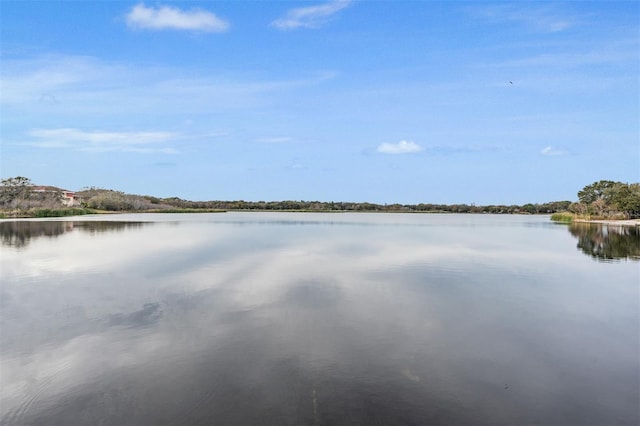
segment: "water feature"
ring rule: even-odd
[[[96,216],[70,220],[0,221],[0,374],[1,420],[3,424],[71,425],[276,424],[281,425],[390,424],[638,424],[639,389],[639,233],[554,224],[539,216],[392,214],[228,213],[224,214]]]

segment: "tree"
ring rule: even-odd
[[[581,203],[590,204],[597,200],[601,199],[608,203],[609,203],[613,192],[615,191],[616,186],[621,183],[607,180],[601,180],[592,184],[585,186],[582,190],[578,192],[578,197]]]
[[[602,180],[586,186],[582,190],[577,193],[580,201],[579,205],[572,204],[569,209],[579,214],[585,205],[588,211],[598,216],[613,216],[640,217],[640,184],[636,183],[630,184],[606,180]]]
[[[30,179],[22,176],[12,177],[13,178],[2,179],[0,185],[0,205],[4,207],[13,207],[21,201],[26,200],[29,198],[31,192],[32,184]]]
[[[586,204],[581,202],[579,203],[572,203],[568,206],[568,210],[573,213],[575,213],[579,215],[583,215],[587,213],[588,212],[588,208]]]
[[[608,212],[609,214],[609,206],[605,201],[604,199],[597,199],[593,202],[592,202],[590,207],[592,212],[598,217],[604,217]]]
[[[617,210],[624,213],[628,217],[640,217],[640,184],[634,184],[628,185],[623,184],[618,187],[611,200],[614,207]]]

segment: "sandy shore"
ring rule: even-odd
[[[609,225],[618,226],[640,226],[640,219],[618,220],[594,220],[578,219],[574,219],[574,222],[587,223],[592,223]]]

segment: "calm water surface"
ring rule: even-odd
[[[186,215],[125,215],[90,217],[72,221],[1,221],[0,419],[6,425],[203,425],[474,424],[635,425],[639,423],[639,327],[640,236],[635,229],[553,225],[547,217],[471,215],[229,213]]]

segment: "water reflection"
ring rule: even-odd
[[[108,324],[112,326],[139,327],[147,326],[157,322],[162,317],[162,310],[160,304],[156,302],[152,303],[145,303],[142,309],[126,314],[119,313],[109,315]]]
[[[482,216],[235,214],[190,216],[176,223],[159,223],[130,232],[96,233],[88,238],[33,239],[22,251],[1,245],[0,292],[0,399],[2,424],[57,425],[179,425],[214,424],[226,425],[517,424],[639,424],[637,265],[626,262],[597,263],[575,251],[575,239],[562,228],[546,224],[548,218],[494,218]]]
[[[578,239],[577,247],[585,254],[590,256],[595,259],[603,261],[619,260],[620,259],[640,260],[640,230],[638,227],[624,226],[610,226],[597,224],[579,223],[573,223],[569,225],[569,232]]]
[[[66,233],[76,230],[92,234],[116,231],[122,231],[133,228],[138,228],[146,223],[139,222],[73,221],[0,221],[0,236],[2,245],[11,246],[17,248],[25,247],[33,239],[44,237],[54,238]]]

